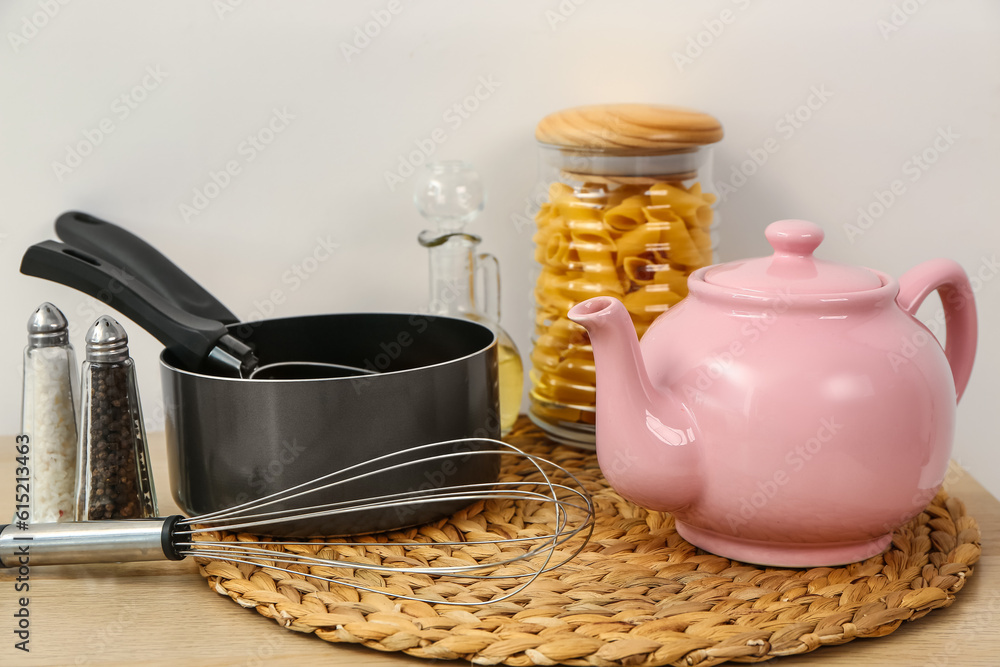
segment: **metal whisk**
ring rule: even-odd
[[[282,491],[220,511],[189,518],[178,515],[154,519],[0,526],[0,567],[31,565],[172,560],[193,556],[261,566],[302,576],[293,566],[370,570],[386,574],[408,573],[467,579],[525,579],[495,602],[514,596],[542,574],[567,562],[583,549],[593,529],[594,508],[591,498],[575,476],[561,466],[501,441],[482,438],[466,438],[420,446],[401,452],[381,456]],[[285,533],[288,526],[310,519],[396,510],[429,503],[462,504],[492,500],[538,505],[533,512],[546,511],[548,531],[489,541],[393,541],[378,541],[273,538],[230,541],[212,539],[211,532],[249,531],[255,534]],[[528,478],[490,483],[447,485],[339,502],[310,505],[310,497],[333,488],[361,481],[377,489],[380,474],[449,459],[502,455],[528,461],[536,470]],[[440,566],[381,565],[320,556],[343,548],[375,545],[404,546],[464,547],[471,545],[498,545],[500,554],[471,564]],[[350,578],[309,573],[309,577],[368,591],[437,604],[470,605],[478,603],[446,601],[392,593],[362,584]],[[559,547],[586,530],[586,536],[568,552],[560,551]],[[455,444],[477,443],[475,451],[454,451]],[[527,571],[513,572],[508,566],[523,561]],[[514,549],[513,554],[504,555],[503,548]],[[299,547],[294,551],[274,548]]]

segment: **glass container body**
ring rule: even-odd
[[[555,440],[568,444],[592,447],[595,439],[596,381],[593,352],[586,329],[566,318],[568,310],[578,303],[595,296],[614,296],[625,304],[640,339],[654,319],[687,296],[687,276],[696,269],[717,262],[715,196],[711,191],[711,147],[701,146],[653,155],[614,155],[599,151],[571,150],[542,145],[542,173],[549,191],[536,216],[535,258],[541,269],[535,288],[536,310],[529,377],[531,381],[529,417]]]
[[[481,238],[462,232],[454,232],[436,236],[426,233],[419,238],[429,250],[430,262],[430,312],[434,314],[468,318],[490,327],[497,336],[500,426],[502,436],[511,430],[519,414],[523,389],[523,366],[520,354],[513,339],[499,324],[499,270],[496,258],[488,254],[474,254]]]
[[[86,361],[83,366],[82,405],[81,413],[76,517],[79,521],[154,517],[158,514],[153,479],[150,471],[148,448],[138,393],[133,361],[128,360],[112,363]]]
[[[77,385],[77,366],[73,349],[70,345],[48,346],[29,345],[24,351],[23,394],[21,432],[29,437],[30,453],[27,467],[30,472],[27,495],[31,522],[43,523],[73,520],[77,453],[77,430],[74,392]]]

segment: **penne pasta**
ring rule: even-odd
[[[671,268],[668,266],[659,265],[654,274],[654,284],[666,286],[670,291],[682,298],[687,296],[688,290],[687,281],[688,277],[684,272]]]
[[[540,370],[549,372],[553,371],[557,368],[561,357],[559,344],[553,344],[543,345],[540,339],[534,346],[530,356],[530,359],[534,368]]]
[[[543,203],[535,217],[536,223],[539,229],[541,229],[549,225],[552,221],[554,219],[558,217],[558,210],[552,203]]]
[[[577,277],[567,279],[558,289],[561,294],[571,300],[575,300],[574,304],[587,299],[598,296],[621,296],[625,293],[616,271],[610,266],[606,273],[588,272],[584,278]]]
[[[603,218],[605,225],[609,230],[620,233],[627,232],[646,222],[642,209],[649,202],[645,197],[633,196],[624,200],[618,205],[605,212]]]
[[[536,301],[541,308],[553,311],[559,313],[565,313],[577,303],[560,291],[551,289],[541,289],[536,287],[534,292]]]
[[[593,296],[608,295],[622,299],[640,338],[657,317],[688,295],[687,278],[691,271],[712,261],[710,226],[713,221],[714,194],[703,192],[698,182],[687,189],[674,182],[614,184],[610,183],[586,183],[574,189],[562,183],[554,183],[549,190],[549,201],[541,206],[536,216],[536,258],[542,267],[535,286],[536,308],[534,344],[531,359],[533,413],[554,419],[593,423],[596,377],[592,349],[586,329],[565,317],[572,306]]]
[[[555,373],[561,377],[576,383],[581,383],[592,386],[596,383],[595,363],[592,357],[590,359],[580,358],[569,358],[565,359],[559,363]]]
[[[698,207],[704,205],[704,199],[700,196],[692,194],[677,184],[665,183],[659,183],[650,187],[649,194],[652,206],[671,206],[677,214],[683,218],[693,214]]]
[[[595,204],[574,199],[565,199],[557,202],[556,206],[560,216],[566,219],[568,225],[570,221],[602,221],[602,208],[599,204]]]
[[[653,284],[655,277],[655,267],[659,266],[655,264],[651,260],[643,257],[630,256],[625,258],[622,264],[622,269],[626,280],[628,280],[638,285]]]
[[[554,233],[549,236],[547,241],[543,246],[539,239],[536,243],[536,258],[541,252],[541,258],[538,260],[540,264],[556,268],[569,269],[572,263],[571,246],[570,238],[566,234],[560,233]]]
[[[701,187],[701,183],[694,183],[688,190],[689,193],[702,198],[706,205],[713,205],[717,200],[717,196],[712,193],[703,193]]]
[[[668,285],[654,285],[642,287],[625,295],[622,301],[626,308],[631,314],[643,317],[655,317],[680,301],[682,297],[671,290]]]
[[[585,345],[589,346],[589,337],[585,328],[565,317],[560,317],[552,322],[548,329],[548,333],[557,338],[579,345]]]
[[[616,245],[610,234],[603,226],[590,222],[584,224],[578,224],[570,226],[570,244],[587,271],[602,272],[607,268],[614,268],[614,259],[613,255]]]
[[[596,388],[593,382],[587,383],[581,382],[572,378],[568,378],[556,373],[547,373],[534,389],[543,397],[553,402],[564,404],[588,406],[593,406],[595,402]]]
[[[540,331],[545,330],[560,318],[560,310],[549,307],[542,307],[540,304],[536,306],[535,320],[536,334]]]
[[[574,196],[574,189],[569,185],[559,182],[553,182],[549,187],[548,192],[549,202],[555,202],[562,198],[568,197],[573,198]]]
[[[620,236],[616,242],[617,256],[619,266],[625,258],[631,256],[637,256],[648,252],[652,252],[661,245],[661,230],[655,225],[644,224]]]
[[[668,256],[673,260],[687,266],[702,265],[702,257],[691,237],[685,224],[670,207],[658,206],[651,206],[643,209],[652,227],[655,222],[655,227],[661,231],[661,238]]]
[[[593,413],[582,412],[580,408],[569,408],[564,405],[552,403],[539,395],[536,389],[532,389],[530,395],[532,399],[532,413],[552,424],[569,423],[594,423]]]

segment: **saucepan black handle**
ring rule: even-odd
[[[70,211],[58,216],[55,226],[58,237],[72,246],[136,278],[156,292],[166,301],[191,314],[226,324],[232,324],[240,321],[233,313],[185,272],[160,252],[136,235],[119,226],[83,212]]]
[[[198,369],[205,363],[221,339],[229,334],[223,323],[192,314],[176,306],[137,278],[75,247],[55,241],[44,241],[28,248],[23,257],[20,270],[23,274],[43,278],[78,290],[100,300],[129,318],[155,337],[176,355],[182,364],[189,369]]]

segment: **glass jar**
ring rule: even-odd
[[[592,347],[585,329],[567,318],[567,312],[577,303],[599,295],[615,296],[625,304],[640,338],[656,317],[676,304],[687,294],[687,277],[693,270],[716,262],[715,196],[712,192],[710,145],[722,139],[722,127],[714,117],[700,112],[673,107],[638,105],[603,105],[569,109],[547,116],[537,125],[536,138],[540,145],[542,178],[548,185],[548,197],[536,214],[535,259],[542,268],[535,287],[536,309],[530,375],[531,382],[529,417],[557,442],[592,447],[595,439],[596,380]]]

